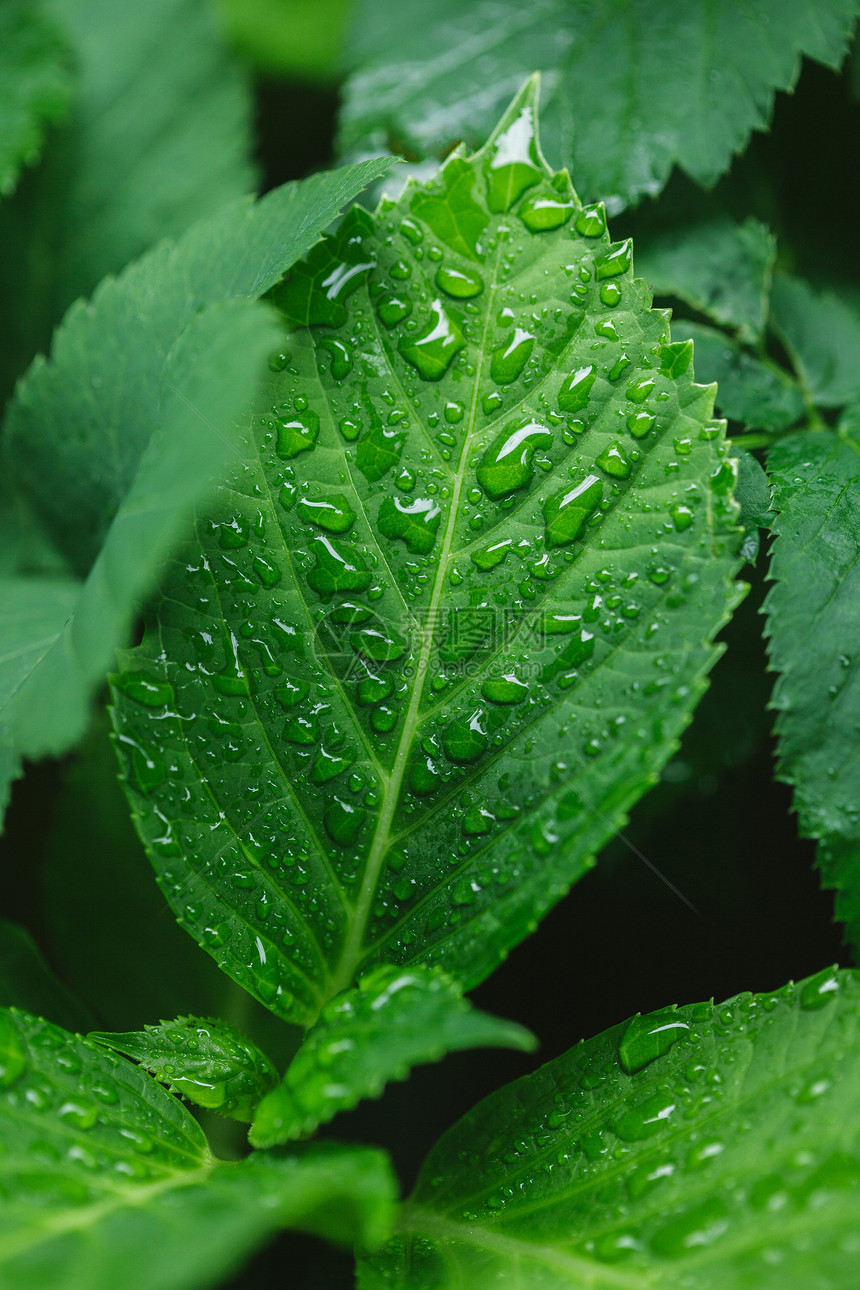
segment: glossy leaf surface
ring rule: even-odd
[[[774,692],[780,777],[794,786],[794,802],[802,835],[820,839],[818,862],[825,885],[836,888],[836,916],[846,921],[849,938],[860,948],[860,746],[856,735],[860,718],[860,574],[857,557],[860,541],[860,417],[848,415],[840,432],[811,432],[782,439],[768,454],[776,514],[771,570],[775,584],[766,601],[771,666],[779,673]]]
[[[422,967],[406,969],[383,967],[374,969],[352,989],[328,1003],[290,1065],[281,1084],[259,1105],[250,1136],[252,1145],[266,1147],[311,1134],[317,1126],[365,1098],[379,1096],[388,1082],[405,1078],[414,1065],[439,1060],[448,1052],[480,1047],[510,1047],[528,1050],[537,1046],[533,1036],[521,1027],[472,1008],[450,976]]]
[[[485,152],[451,158],[437,177],[371,216],[357,208],[273,294],[293,326],[254,439],[217,508],[197,525],[198,543],[175,562],[142,648],[125,656],[114,689],[116,730],[133,809],[162,885],[180,920],[234,978],[285,1017],[310,1025],[323,1005],[374,964],[436,964],[471,986],[483,979],[569,887],[669,757],[717,653],[710,641],[736,600],[733,474],[712,409],[713,391],[692,383],[692,346],[671,344],[667,320],[632,275],[630,243],[610,243],[601,207],[581,207],[564,173],[553,177],[536,149],[533,82],[518,96]]]
[[[278,1081],[277,1071],[263,1052],[236,1028],[222,1020],[183,1017],[146,1027],[144,1031],[120,1033],[92,1032],[89,1038],[134,1060],[173,1092],[198,1105],[233,1119],[250,1122],[260,1100]]]
[[[771,994],[738,996],[719,1006],[707,1003],[656,1012],[616,1026],[481,1102],[431,1150],[400,1222],[402,1235],[361,1270],[360,1290],[447,1290],[472,1285],[491,1290],[737,1290],[843,1290],[855,1275],[860,1247],[856,1219],[860,1180],[860,975],[833,969]]]
[[[214,1160],[199,1127],[180,1102],[137,1067],[81,1038],[19,1012],[0,1011],[0,1120],[4,1149],[0,1162],[3,1202],[0,1218],[0,1287],[4,1290],[83,1290],[150,1290],[190,1290],[214,1284],[267,1236],[284,1225],[326,1234],[337,1240],[378,1243],[387,1230],[393,1182],[383,1154],[361,1148],[332,1148],[297,1156],[257,1154],[234,1165]]]
[[[0,8],[0,195],[7,197],[15,188],[20,167],[37,160],[47,127],[65,113],[72,88],[72,78],[68,53],[62,34],[47,17],[41,5],[31,0],[6,0]]]
[[[407,7],[390,0],[359,0],[350,53],[355,72],[347,83],[340,138],[344,150],[389,148],[398,152],[441,155],[456,142],[483,143],[512,90],[535,68],[546,74],[544,135],[550,159],[570,165],[581,194],[619,206],[661,190],[675,164],[702,185],[712,185],[755,130],[768,124],[775,89],[791,88],[799,75],[801,53],[835,67],[842,61],[858,10],[856,0],[761,0],[753,7],[741,0],[630,0],[537,0],[525,6],[518,0],[416,0]]]

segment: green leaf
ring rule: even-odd
[[[738,462],[738,474],[735,497],[740,507],[739,522],[746,532],[741,552],[746,560],[754,562],[758,556],[759,546],[759,529],[770,529],[773,517],[770,484],[766,473],[753,454],[734,444],[732,450]]]
[[[856,559],[860,541],[860,418],[859,414],[838,433],[822,431],[789,436],[772,448],[768,459],[776,513],[771,571],[774,583],[765,605],[771,666],[779,673],[771,703],[777,711],[778,777],[794,786],[794,803],[802,835],[820,839],[818,862],[825,885],[836,889],[836,915],[846,923],[848,937],[860,948],[860,822],[856,808],[860,786],[860,748],[856,737],[860,713],[860,670],[857,645],[860,634],[860,570]]]
[[[630,243],[609,243],[601,207],[581,208],[565,174],[551,176],[532,134],[536,86],[530,82],[513,104],[488,148],[470,159],[456,153],[425,187],[410,187],[373,217],[357,207],[273,295],[295,326],[243,466],[172,571],[142,647],[125,656],[114,689],[114,718],[130,800],[160,882],[180,921],[239,983],[287,1019],[311,1025],[324,1004],[375,964],[437,964],[471,987],[486,976],[583,872],[674,749],[718,651],[710,642],[736,600],[733,475],[712,410],[713,391],[692,384],[690,346],[670,344],[668,321],[632,275]]]
[[[4,1200],[0,1222],[0,1290],[115,1290],[119,1284],[130,1290],[186,1290],[218,1284],[249,1252],[280,1227],[294,1227],[344,1241],[378,1244],[389,1229],[393,1179],[383,1154],[361,1148],[329,1148],[291,1156],[260,1153],[238,1163],[220,1163],[210,1154],[200,1127],[180,1103],[140,1069],[85,1040],[23,1013],[0,1011],[0,1122],[5,1150],[0,1161]]]
[[[47,0],[46,10],[66,36],[76,63],[78,91],[68,123],[52,140],[38,172],[28,175],[15,200],[0,207],[0,299],[15,307],[0,364],[0,394],[5,395],[36,352],[47,348],[52,329],[75,298],[89,295],[106,273],[116,272],[164,237],[177,237],[196,220],[253,189],[255,177],[250,163],[252,104],[244,73],[222,45],[210,6],[197,0],[150,0],[140,7],[107,0]]]
[[[388,966],[374,969],[353,988],[327,1004],[315,1026],[310,1030],[281,1083],[258,1107],[249,1139],[254,1146],[267,1147],[310,1135],[318,1126],[367,1097],[379,1097],[388,1081],[406,1078],[412,1066],[440,1059],[448,1052],[487,1046],[532,1049],[537,1045],[532,1035],[520,1026],[471,1008],[453,979],[438,971],[419,967],[405,970]]]
[[[776,241],[772,233],[758,220],[750,218],[739,224],[724,216],[717,216],[689,224],[673,225],[637,242],[637,269],[658,296],[672,296],[719,324],[737,332],[740,339],[751,343],[760,340],[766,322],[768,298],[776,255]]]
[[[70,1029],[87,1029],[92,1023],[93,1019],[86,1009],[56,977],[28,932],[22,927],[5,919],[0,919],[0,1007],[15,1006],[41,1016],[47,1016]]]
[[[713,185],[754,130],[767,126],[776,90],[794,87],[803,55],[837,68],[845,54],[858,10],[856,0],[761,0],[753,10],[741,0],[664,0],[658,7],[646,0],[543,0],[524,6],[520,0],[416,0],[407,6],[390,1],[358,0],[356,24],[348,48],[353,73],[346,85],[340,140],[343,151],[384,148],[409,154],[442,156],[455,142],[483,143],[512,90],[535,68],[545,71],[544,134],[548,155],[571,165],[581,193],[616,208],[661,190],[675,164],[702,185]]]
[[[198,1105],[234,1119],[250,1123],[259,1102],[278,1082],[278,1074],[268,1057],[237,1028],[222,1020],[181,1017],[174,1020],[146,1026],[144,1031],[121,1033],[91,1032],[89,1038],[138,1062],[168,1088]]]
[[[402,1234],[375,1258],[364,1262],[358,1284],[365,1290],[445,1290],[474,1284],[484,1290],[641,1290],[681,1286],[688,1290],[834,1290],[850,1284],[857,1268],[857,1188],[860,1183],[860,1081],[856,1056],[860,1027],[860,975],[833,969],[770,994],[742,994],[722,1005],[700,1004],[657,1012],[611,1029],[482,1101],[432,1148],[398,1226]]]
[[[0,194],[7,196],[14,190],[21,165],[33,163],[38,157],[47,128],[63,116],[67,108],[72,86],[68,52],[61,33],[34,0],[6,0],[0,8]]]
[[[686,338],[694,341],[696,370],[701,379],[717,383],[716,404],[722,414],[748,430],[756,429],[770,431],[787,429],[804,416],[804,400],[798,384],[773,362],[757,358],[728,336],[711,328],[682,320],[674,320],[673,335],[679,339]]]
[[[6,743],[29,757],[62,751],[83,734],[90,696],[128,632],[138,598],[146,595],[168,549],[185,529],[194,504],[210,489],[211,481],[238,452],[236,424],[252,400],[261,363],[278,339],[267,310],[253,303],[315,240],[341,207],[389,163],[373,162],[278,189],[256,205],[243,200],[192,228],[177,244],[164,244],[99,289],[90,305],[75,305],[56,334],[51,361],[37,360],[19,386],[6,421],[5,462],[27,492],[42,523],[85,581],[81,584],[12,581],[3,604],[12,619],[14,657],[0,666],[0,721],[6,725]],[[26,639],[26,614],[39,621]]]
[[[839,407],[860,398],[860,308],[857,301],[829,290],[818,291],[805,281],[786,274],[778,274],[774,281],[771,304],[771,322],[793,359],[798,375],[815,404],[828,407]]]
[[[225,31],[237,48],[255,67],[269,73],[326,81],[332,79],[342,49],[352,0],[216,0],[216,7]]]

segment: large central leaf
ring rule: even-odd
[[[632,274],[630,244],[610,244],[601,207],[582,208],[565,173],[552,176],[537,147],[532,82],[515,101],[485,149],[471,158],[453,154],[436,178],[369,216],[356,208],[275,293],[293,329],[273,377],[270,412],[259,421],[216,515],[198,524],[199,543],[173,568],[142,648],[126,656],[115,690],[118,742],[140,831],[178,918],[237,980],[284,1016],[304,1023],[369,965],[382,962],[438,964],[472,985],[484,977],[576,880],[671,753],[717,652],[710,641],[736,599],[733,472],[712,414],[713,390],[693,385],[690,344],[671,345],[667,320]]]

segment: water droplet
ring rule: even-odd
[[[621,301],[623,294],[622,290],[618,283],[612,280],[602,282],[599,293],[601,301],[606,307],[615,308]]]
[[[492,353],[490,375],[497,384],[510,384],[520,376],[533,350],[535,339],[531,332],[516,327]]]
[[[572,489],[560,492],[544,502],[543,509],[546,543],[551,547],[566,545],[579,537],[588,520],[598,507],[603,497],[603,483],[597,476],[589,474]]]
[[[606,221],[605,212],[602,202],[594,205],[584,207],[576,219],[574,227],[579,234],[586,237],[601,237],[606,230]]]
[[[371,724],[378,733],[388,733],[395,727],[398,717],[398,712],[396,708],[381,703],[379,706],[373,708],[371,712]]]
[[[276,452],[281,458],[290,459],[313,447],[319,432],[319,416],[314,412],[309,410],[301,416],[292,419],[280,418],[276,421],[277,435]]]
[[[476,761],[489,746],[489,741],[482,725],[484,715],[480,710],[476,710],[468,717],[455,719],[447,728],[443,735],[443,747],[448,757],[454,762],[466,764]]]
[[[628,399],[632,402],[638,404],[644,403],[653,390],[655,385],[655,379],[649,377],[640,380],[629,385],[626,392]]]
[[[289,709],[303,700],[308,695],[309,687],[306,682],[295,682],[288,680],[274,690],[274,696],[280,705],[285,709]]]
[[[269,359],[269,367],[272,372],[279,372],[285,370],[289,363],[290,359],[290,354],[286,351],[281,351],[271,355]]]
[[[331,839],[338,845],[347,846],[355,841],[366,816],[364,808],[355,806],[335,796],[327,806],[324,813],[324,825]]]
[[[639,1071],[652,1061],[668,1052],[680,1036],[690,1030],[689,1025],[671,1011],[635,1017],[626,1028],[619,1045],[619,1059],[624,1070],[631,1075]]]
[[[344,438],[350,442],[354,441],[358,438],[360,431],[360,425],[353,420],[345,417],[340,420],[339,424],[339,428]]]
[[[564,412],[575,412],[584,408],[588,403],[591,389],[596,378],[596,373],[592,364],[580,368],[569,374],[562,383],[558,393],[558,405]]]
[[[528,697],[529,689],[528,684],[518,679],[514,673],[508,673],[495,677],[487,678],[481,688],[483,697],[493,702],[507,705],[521,703]]]
[[[465,346],[465,340],[458,325],[446,312],[441,300],[437,299],[431,305],[431,319],[421,336],[413,340],[402,339],[398,348],[402,356],[417,369],[423,379],[433,381],[441,379],[456,355]]]
[[[437,271],[435,277],[436,286],[450,296],[456,299],[468,299],[479,295],[483,289],[483,279],[477,271],[469,268],[463,269],[442,265]]]
[[[526,486],[533,477],[532,457],[536,448],[548,448],[552,442],[552,432],[546,427],[528,418],[511,423],[485,452],[476,472],[477,481],[492,500],[497,500]]]
[[[800,1003],[805,1010],[814,1011],[824,1007],[836,998],[840,988],[838,973],[835,968],[829,968],[820,972],[806,981],[801,988],[800,995]]]
[[[536,233],[558,229],[566,223],[573,211],[574,205],[570,198],[566,199],[550,189],[528,196],[519,208],[518,214],[528,230]]]
[[[654,427],[656,420],[655,414],[643,409],[626,417],[626,422],[627,428],[633,437],[637,439],[641,439],[647,436]]]
[[[5,1088],[14,1084],[24,1071],[27,1064],[25,1048],[14,1020],[7,1012],[0,1012],[0,1087]]]
[[[351,371],[353,364],[352,354],[342,340],[332,337],[326,337],[319,342],[320,346],[328,351],[331,355],[331,376],[338,381],[343,380]]]
[[[607,249],[595,258],[594,264],[596,277],[598,281],[616,276],[626,272],[632,267],[632,239],[627,239],[623,242],[610,245]]]
[[[356,515],[347,499],[340,494],[325,500],[313,500],[305,497],[299,501],[297,509],[303,517],[329,532],[342,533],[347,531],[355,521]]]
[[[655,1093],[639,1105],[623,1112],[614,1127],[617,1134],[622,1140],[630,1142],[643,1140],[661,1133],[669,1121],[672,1114],[677,1108],[677,1102],[671,1093],[665,1091]]]
[[[420,226],[413,219],[405,218],[399,223],[399,230],[408,241],[413,245],[419,245],[423,240],[424,234]]]
[[[538,183],[541,177],[540,159],[537,147],[534,111],[527,103],[490,143],[491,152],[488,168],[488,188],[487,197],[489,209],[495,213],[506,212],[526,190]]]
[[[375,261],[363,248],[363,239],[373,231],[373,219],[361,206],[354,206],[349,211],[334,234],[326,235],[271,293],[275,303],[291,323],[301,326],[341,326],[347,319],[346,298],[365,280]]]
[[[607,473],[616,478],[627,478],[631,471],[632,465],[625,455],[622,443],[615,442],[606,447],[596,460],[596,464]]]
[[[311,768],[309,777],[312,783],[319,784],[326,783],[348,769],[352,763],[352,758],[344,758],[331,753],[322,747]]]
[[[434,545],[441,514],[439,506],[433,500],[418,498],[408,500],[396,497],[383,499],[378,515],[379,529],[386,538],[403,540],[409,551],[418,554],[427,554]]]
[[[680,1257],[694,1250],[710,1245],[729,1229],[729,1213],[727,1203],[720,1197],[713,1197],[677,1216],[656,1232],[650,1243],[655,1252],[666,1257]]]
[[[175,704],[175,696],[172,685],[168,682],[157,680],[144,671],[120,673],[115,679],[115,687],[145,707],[158,708]]]
[[[673,504],[669,506],[669,513],[676,531],[681,532],[685,531],[692,525],[694,518],[694,514],[690,507],[682,504]]]
[[[497,566],[513,548],[513,539],[504,539],[493,544],[486,548],[472,553],[471,558],[474,564],[480,569],[487,571]]]
[[[356,552],[332,539],[322,536],[314,536],[311,546],[317,562],[307,576],[308,584],[323,597],[366,590],[372,580],[372,575]]]
[[[381,702],[390,696],[394,689],[394,682],[390,678],[373,675],[362,679],[357,685],[357,696],[359,704],[363,706],[371,706]]]
[[[364,628],[350,636],[350,643],[352,648],[374,662],[385,662],[394,661],[402,656],[406,652],[407,644],[393,632],[389,634],[374,628]]]
[[[381,290],[374,297],[374,302],[378,315],[385,326],[389,329],[410,316],[412,312],[412,303],[405,294]]]

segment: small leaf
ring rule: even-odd
[[[791,355],[798,373],[815,403],[827,407],[843,406],[860,398],[860,300],[828,290],[819,291],[804,281],[786,274],[778,274],[774,281],[771,306],[772,325]]]
[[[673,322],[673,337],[694,340],[697,376],[704,381],[717,383],[716,404],[720,413],[746,430],[777,431],[787,429],[802,419],[805,411],[803,397],[797,382],[771,361],[756,357],[727,335],[705,326],[680,319]]]
[[[760,340],[766,323],[768,298],[776,255],[776,241],[772,233],[758,220],[750,218],[738,224],[723,215],[689,223],[662,228],[637,242],[637,268],[657,295],[674,297],[718,324],[736,331],[742,340],[752,342]]]
[[[535,130],[536,83],[528,83],[484,150],[470,158],[456,152],[435,177],[370,214],[356,207],[272,293],[292,328],[242,465],[198,529],[198,538],[171,568],[142,646],[126,655],[113,688],[115,725],[130,801],[163,889],[181,921],[230,975],[278,1014],[307,1027],[325,1004],[374,966],[434,964],[471,986],[482,980],[582,874],[674,749],[717,653],[711,640],[738,598],[733,468],[712,415],[713,391],[693,384],[690,346],[672,344],[667,321],[633,273],[630,241],[610,243],[602,207],[582,207],[564,172],[554,176],[540,155]]]
[[[218,1282],[279,1227],[292,1227],[325,1235],[339,1241],[378,1244],[390,1229],[393,1181],[383,1153],[360,1148],[328,1147],[293,1156],[259,1153],[237,1163],[220,1163],[210,1154],[201,1130],[182,1104],[140,1069],[96,1045],[21,1012],[2,1010],[0,1014],[0,1122],[4,1200],[0,1232],[0,1286],[5,1290],[112,1290],[193,1289]]]
[[[771,571],[774,584],[765,604],[771,666],[778,672],[772,703],[777,712],[778,776],[794,787],[794,803],[802,835],[819,839],[818,862],[825,886],[836,888],[836,916],[845,922],[849,940],[860,949],[860,746],[856,737],[860,713],[860,568],[856,559],[860,543],[860,415],[847,416],[840,432],[811,432],[788,436],[772,448],[768,459],[776,513]]]
[[[267,1147],[309,1135],[323,1123],[367,1097],[378,1097],[388,1081],[406,1078],[412,1066],[440,1059],[448,1052],[486,1046],[534,1049],[535,1038],[520,1026],[471,1008],[454,981],[439,971],[418,967],[405,970],[384,966],[369,973],[356,986],[328,1003],[289,1067],[283,1081],[259,1106],[249,1138],[254,1146]]]
[[[250,1123],[259,1102],[278,1081],[277,1071],[263,1052],[236,1028],[222,1020],[181,1017],[174,1020],[146,1026],[143,1032],[114,1033],[92,1032],[88,1037],[134,1060],[174,1092],[201,1106],[230,1118]]]
[[[860,1074],[856,1057],[860,1026],[860,973],[831,969],[770,994],[742,994],[719,1006],[708,1003],[662,1010],[613,1028],[482,1101],[439,1141],[426,1160],[399,1222],[401,1234],[377,1256],[361,1261],[361,1290],[447,1290],[472,1285],[488,1290],[631,1290],[675,1286],[701,1290],[806,1290],[813,1283],[832,1290],[850,1284],[856,1272],[856,1220],[860,1170]]]
[[[459,0],[415,0],[406,7],[391,0],[360,0],[348,51],[352,75],[346,83],[340,140],[342,151],[383,148],[413,156],[443,155],[460,139],[473,146],[486,140],[512,89],[537,67],[547,74],[544,139],[550,157],[571,166],[584,197],[605,199],[612,209],[661,191],[675,163],[702,186],[713,185],[755,130],[768,125],[776,89],[792,89],[804,55],[837,68],[845,55],[857,15],[855,0],[759,0],[754,9],[742,0],[663,0],[658,7],[646,0],[544,0],[525,6],[518,0],[484,0],[466,5]]]
[[[33,163],[38,157],[47,128],[64,116],[73,86],[69,54],[61,32],[35,0],[5,0],[0,9],[0,195],[5,197],[14,191],[20,166]]]

